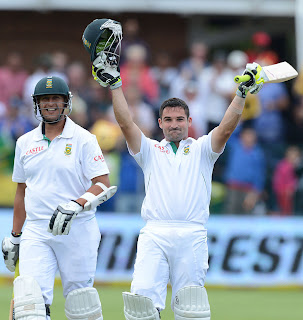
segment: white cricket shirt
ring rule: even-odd
[[[16,144],[14,166],[12,181],[20,183],[26,183],[25,196],[25,208],[27,216],[27,220],[45,219],[49,220],[57,206],[78,198],[86,192],[92,185],[91,179],[98,176],[108,174],[109,172],[102,153],[95,136],[75,123],[71,119],[67,118],[62,134],[56,137],[51,143],[43,137],[42,130],[42,124],[33,130],[25,134],[18,139]],[[94,215],[96,209],[87,212],[79,213],[77,218],[83,217],[88,218]]]
[[[221,153],[216,153],[212,151],[211,142],[211,137],[212,131],[208,134],[201,137],[197,140],[190,138],[180,141],[179,148],[175,154],[169,142],[164,139],[160,142],[146,138],[142,132],[141,146],[140,152],[135,155],[129,150],[143,171],[144,175],[146,195],[142,205],[141,214],[144,220],[174,220],[189,221],[205,225],[209,216],[209,207],[211,196],[211,182],[214,163],[218,158]]]

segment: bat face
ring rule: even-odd
[[[268,81],[266,78],[265,81],[267,83],[273,83],[282,82],[293,79],[294,78],[298,76],[298,72],[288,63],[286,62],[283,62],[272,65],[263,67],[262,68],[264,71],[268,78]]]
[[[266,76],[264,79],[265,83],[273,83],[284,82],[292,79],[298,76],[298,73],[289,63],[285,62],[281,62],[276,64],[262,67],[263,70]],[[243,75],[241,76],[236,76],[234,79],[235,82],[238,83],[244,82],[249,80],[251,76],[247,75]]]

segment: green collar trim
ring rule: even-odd
[[[47,138],[43,133],[43,139],[48,141],[48,147],[50,145],[51,141],[49,138]]]
[[[178,149],[175,143],[174,142],[170,142],[170,144],[172,148],[174,153],[176,154],[176,153]]]

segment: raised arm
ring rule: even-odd
[[[130,111],[121,87],[122,85],[122,81],[120,75],[120,73],[117,69],[117,67],[106,66],[104,70],[102,63],[101,66],[93,66],[93,74],[94,78],[101,86],[105,87],[109,86],[112,91],[112,99],[115,117],[124,135],[129,147],[134,154],[138,153],[140,151],[141,141],[141,131],[138,127],[133,121]]]
[[[212,147],[213,151],[219,153],[222,149],[237,126],[241,118],[245,103],[245,99],[236,95],[226,111],[224,116],[219,126],[214,129],[212,135],[211,139]]]
[[[121,87],[112,90],[112,98],[113,106],[115,117],[124,135],[129,147],[135,155],[140,151],[141,141],[141,131],[135,123],[134,123]]]
[[[218,153],[221,152],[224,146],[235,129],[241,118],[245,103],[245,99],[248,92],[254,94],[258,93],[261,89],[264,83],[263,72],[261,66],[256,63],[251,64],[247,64],[244,74],[248,74],[252,77],[249,81],[241,83],[238,88],[236,95],[226,111],[224,116],[219,126],[215,128],[212,134],[212,138],[211,142],[213,151]]]

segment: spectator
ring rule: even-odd
[[[289,144],[293,144],[298,145],[303,148],[303,95],[298,97],[297,98],[297,99],[292,110],[291,111],[288,123],[287,124],[287,141]]]
[[[206,67],[200,77],[200,83],[205,84],[207,84],[207,89],[202,93],[206,95],[206,101],[203,103],[207,106],[206,110],[207,126],[207,132],[209,132],[217,126],[218,126],[222,119],[231,101],[231,97],[235,92],[236,87],[233,81],[233,77],[231,76],[230,71],[227,67],[226,62],[226,56],[224,52],[220,51],[216,51],[213,56],[211,66]]]
[[[171,58],[170,56],[167,52],[163,51],[156,54],[155,63],[154,67],[152,69],[152,73],[157,82],[159,86],[159,101],[157,104],[169,98],[170,85],[173,82],[177,75],[177,70],[176,68],[171,66]]]
[[[273,190],[274,190],[278,206],[279,213],[284,216],[293,214],[294,206],[295,193],[297,188],[298,178],[296,175],[296,169],[300,162],[301,157],[301,153],[299,148],[295,146],[291,146],[287,148],[285,156],[278,164],[275,169],[273,179]]]
[[[97,83],[92,79],[90,79],[89,84],[89,97],[87,100],[88,112],[87,117],[88,115],[88,127],[92,127],[97,119],[102,119],[108,110],[110,106],[110,101],[108,97],[108,91]]]
[[[188,58],[181,62],[178,68],[178,75],[172,84],[171,89],[169,95],[171,97],[177,97],[183,99],[182,96],[185,84],[189,81],[194,81],[199,82],[202,73],[207,65],[208,65],[207,60],[208,48],[204,42],[197,40],[191,44],[190,49],[190,54]],[[202,93],[204,88],[200,88],[200,92]]]
[[[225,181],[227,185],[227,191],[225,203],[225,212],[231,214],[252,213],[256,205],[261,198],[262,193],[264,189],[265,179],[265,158],[262,149],[258,146],[256,133],[253,128],[246,127],[241,130],[239,138],[230,139],[227,145],[228,156],[225,174]]]
[[[53,53],[51,57],[52,59],[52,66],[53,71],[59,74],[66,74],[68,62],[68,56],[65,52],[58,50],[54,52]]]
[[[7,55],[5,66],[4,64],[0,69],[0,101],[5,104],[7,110],[9,107],[9,103],[12,98],[17,98],[22,99],[23,97],[24,84],[28,76],[28,72],[25,69],[22,55],[18,52],[12,52]]]
[[[127,59],[126,54],[127,56],[127,50],[130,46],[135,45],[139,45],[144,47],[146,52],[146,61],[149,62],[150,60],[150,50],[148,44],[141,38],[140,33],[140,29],[139,25],[138,20],[133,18],[128,18],[123,25],[123,40],[121,44],[121,52],[120,67],[124,64]]]
[[[289,108],[289,96],[285,83],[272,83],[270,84],[265,84],[262,90],[257,94],[260,101],[261,111],[259,116],[254,121],[255,125],[254,126],[258,136],[259,141],[266,153],[266,157],[268,160],[269,169],[272,169],[282,157],[283,155],[286,139],[286,125],[283,113]]]
[[[190,55],[187,59],[182,62],[179,68],[181,74],[185,79],[198,80],[202,72],[207,65],[207,62],[208,48],[204,42],[200,41],[197,41],[193,42],[190,48]]]
[[[279,62],[279,58],[276,52],[271,49],[271,46],[272,40],[269,34],[268,33],[263,31],[260,31],[253,34],[252,39],[253,48],[252,49],[247,51],[247,53],[249,57],[249,62],[256,62],[263,66],[274,64]]]
[[[24,107],[23,103],[21,99],[16,97],[12,97],[9,102],[8,107],[8,111],[5,117],[0,118],[0,169],[6,168],[12,170],[13,166],[15,144],[17,139],[22,135],[29,131],[33,129],[33,127],[30,120],[25,117],[21,112]]]
[[[199,90],[197,82],[193,81],[189,81],[185,84],[184,91],[185,102],[186,101],[189,108],[190,114],[192,118],[192,125],[189,129],[188,136],[197,139],[203,135],[208,133],[207,128],[207,120],[206,116],[207,110],[207,104],[203,103],[200,99],[198,99]]]
[[[121,75],[123,78],[123,86],[125,90],[129,86],[134,86],[138,88],[141,92],[145,101],[151,104],[157,103],[159,95],[158,91],[158,87],[157,83],[152,74],[151,69],[146,63],[147,53],[145,47],[141,45],[132,45],[127,48],[126,53],[126,60],[125,64],[121,68]]]
[[[89,121],[87,101],[89,94],[87,83],[87,74],[85,68],[81,62],[74,62],[68,66],[67,70],[67,74],[70,91],[73,92],[73,110],[70,116],[72,120],[81,126],[87,129],[89,124]]]
[[[9,102],[9,110],[7,116],[0,120],[0,132],[5,135],[10,137],[13,142],[15,148],[15,143],[19,137],[33,129],[33,125],[31,124],[30,119],[26,118],[22,113],[22,110],[24,107],[22,100],[16,97],[12,97]]]

